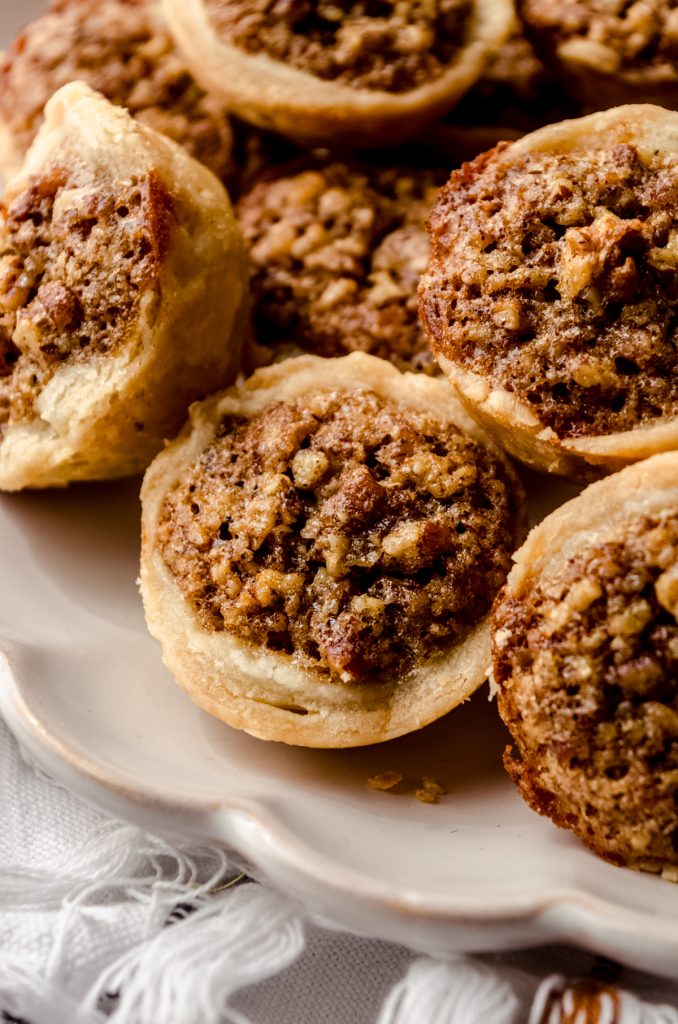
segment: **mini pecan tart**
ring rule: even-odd
[[[453,173],[430,216],[431,256],[420,286],[420,312],[435,356],[469,410],[513,455],[538,468],[566,475],[601,473],[678,445],[678,289],[678,114],[651,106],[627,106],[546,127],[511,144],[499,146]]]
[[[550,65],[559,70],[571,91],[589,111],[630,102],[652,102],[674,109],[678,107],[678,11],[673,0],[633,0],[629,3],[602,0],[519,0],[520,14],[526,28]]]
[[[149,467],[142,490],[141,587],[149,630],[161,643],[165,662],[189,695],[208,712],[258,737],[315,747],[348,747],[383,741],[421,727],[452,709],[484,681],[489,663],[489,608],[509,569],[511,553],[523,532],[524,498],[508,461],[463,412],[444,381],[419,374],[402,374],[385,360],[356,352],[338,360],[306,355],[257,371],[246,383],[192,407],[190,425]]]
[[[269,127],[296,138],[376,145],[415,133],[423,121],[432,120],[449,109],[474,82],[515,24],[511,0],[434,0],[427,4],[390,0],[377,6],[358,0],[338,5],[327,0],[297,3],[239,0],[163,0],[166,17],[186,60],[197,80],[241,117],[263,128]]]
[[[115,104],[127,108],[138,120],[176,140],[221,178],[230,178],[233,172],[231,127],[222,103],[207,95],[190,75],[165,25],[158,0],[52,0],[47,12],[23,29],[0,63],[0,167],[6,174],[16,170],[41,124],[44,105],[60,87],[74,80],[84,81]]]
[[[61,485],[73,480],[115,477],[143,470],[172,433],[181,428],[189,403],[233,379],[239,368],[246,275],[246,255],[225,191],[216,178],[175,143],[139,123],[80,82],[62,88],[47,105],[45,121],[20,173],[9,183],[0,212],[0,489]]]
[[[500,712],[512,735],[513,746],[506,749],[505,764],[525,800],[540,813],[573,832],[598,854],[616,863],[654,871],[678,866],[678,452],[660,454],[593,484],[534,528],[515,558],[515,565],[493,611],[494,670]]]
[[[445,174],[428,169],[383,167],[349,163],[308,162],[257,184],[239,203],[235,212],[250,252],[252,302],[255,338],[260,345],[274,347],[284,343],[325,356],[339,356],[358,349],[390,360],[401,369],[433,371],[437,369],[418,319],[417,286],[428,259],[429,243],[425,223]]]

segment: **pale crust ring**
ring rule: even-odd
[[[509,575],[505,590],[508,596],[521,599],[535,577],[554,574],[585,546],[592,547],[604,543],[611,535],[618,534],[626,525],[644,516],[652,517],[665,511],[678,509],[678,452],[669,452],[656,455],[590,485],[578,496],[562,505],[531,530],[525,542],[514,556],[514,565]]]
[[[9,424],[0,447],[0,489],[63,485],[71,481],[117,477],[142,471],[162,446],[164,439],[181,427],[189,402],[234,379],[239,368],[246,275],[244,250],[226,192],[211,172],[187,155],[176,143],[141,125],[81,82],[62,87],[46,107],[46,121],[28,154],[22,171],[8,185],[7,200],[21,193],[28,179],[55,164],[76,169],[83,184],[132,180],[154,172],[182,212],[181,222],[173,225],[169,246],[156,283],[142,295],[138,316],[118,352],[98,354],[58,368],[36,399],[36,418]]]
[[[425,726],[463,701],[486,679],[490,652],[487,618],[474,627],[462,642],[424,665],[415,665],[404,677],[366,686],[323,682],[315,673],[297,666],[289,656],[262,651],[224,632],[208,633],[173,579],[154,541],[165,496],[211,441],[224,415],[255,416],[273,401],[296,399],[311,391],[361,386],[417,409],[434,412],[491,448],[495,458],[505,460],[457,403],[446,384],[421,375],[403,374],[384,361],[358,352],[335,360],[306,355],[259,371],[241,387],[231,389],[192,407],[190,421],[180,437],[153,461],[142,487],[142,547],[140,584],[149,631],[161,642],[164,661],[179,683],[199,706],[222,720],[257,737],[312,747],[349,747],[381,742]],[[517,503],[522,512],[522,490],[507,462],[505,466],[516,489]],[[516,526],[516,544],[524,533],[521,513]]]
[[[431,121],[446,112],[480,76],[492,56],[506,39],[514,25],[513,5],[506,0],[475,0],[470,40],[448,70],[428,84],[397,94],[375,89],[353,88],[328,81],[275,60],[264,54],[249,54],[219,39],[210,21],[204,0],[163,0],[164,15],[192,73],[204,88],[223,101],[232,112],[261,128],[270,128],[295,138],[309,141],[338,140],[375,146],[414,134],[424,121]]]
[[[507,452],[533,468],[563,476],[585,478],[619,470],[630,463],[647,458],[654,454],[678,448],[678,418],[667,418],[627,431],[603,435],[561,439],[535,415],[535,409],[512,393],[479,374],[456,365],[442,353],[436,351],[436,358],[465,407]],[[516,141],[496,156],[497,163],[507,165],[529,153],[566,153],[584,146],[589,153],[599,147],[633,142],[642,158],[658,153],[678,155],[678,114],[650,105],[630,105],[545,127]],[[435,323],[427,304],[426,293],[429,279],[433,280],[434,272],[430,266],[420,280],[420,314],[430,340],[435,334]]]

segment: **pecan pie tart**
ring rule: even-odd
[[[587,111],[632,102],[651,102],[673,109],[678,108],[678,9],[672,0],[632,0],[628,3],[617,0],[520,0],[519,9],[522,20],[549,65],[560,72],[572,93]]]
[[[62,87],[47,105],[44,123],[19,174],[9,183],[0,212],[0,489],[62,485],[74,480],[115,477],[143,470],[162,446],[164,439],[180,428],[190,402],[233,380],[239,368],[246,275],[246,255],[225,190],[213,175],[171,140],[140,124],[81,82]]]
[[[513,747],[506,750],[505,763],[526,802],[557,824],[572,831],[598,854],[616,863],[654,871],[678,865],[678,452],[659,454],[592,485],[537,526],[515,557],[515,565],[493,612],[494,675],[498,689],[499,710],[512,735]]]
[[[208,712],[258,737],[314,747],[348,747],[383,741],[419,728],[455,707],[484,681],[489,663],[488,610],[509,569],[511,554],[524,532],[524,494],[507,460],[462,411],[445,380],[401,372],[386,361],[361,353],[334,359],[305,355],[260,370],[246,382],[192,407],[189,426],[148,468],[142,491],[141,587],[149,629],[161,643],[165,662],[189,695]]]
[[[430,222],[431,256],[420,286],[420,311],[434,354],[466,406],[507,451],[537,468],[567,475],[597,474],[678,446],[678,214],[678,113],[647,105],[622,107],[545,127],[513,143],[500,145],[454,172],[434,207]]]
[[[428,259],[429,245],[425,222],[445,174],[430,169],[389,167],[343,162],[306,162],[302,166],[257,183],[236,207],[236,214],[250,253],[254,336],[260,345],[272,348],[286,344],[324,356],[339,356],[358,349],[388,359],[400,368],[432,372],[437,369],[418,319],[417,285]]]
[[[449,110],[478,77],[513,27],[515,17],[511,0],[434,0],[426,4],[401,3],[397,0],[374,4],[359,0],[337,3],[326,0],[274,2],[262,0],[162,0],[167,20],[193,74],[204,87],[225,102],[234,113],[260,127],[271,128],[298,139],[379,145],[415,133],[422,124]]]
[[[28,25],[17,37],[0,63],[0,167],[6,174],[16,170],[41,124],[44,105],[60,87],[74,80],[84,81],[115,104],[127,108],[138,120],[174,139],[224,180],[233,174],[231,127],[223,104],[200,88],[185,66],[164,23],[159,0],[52,0],[45,14]]]

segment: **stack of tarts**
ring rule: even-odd
[[[618,16],[594,0],[573,5],[483,0],[274,4],[233,0],[53,0],[45,14],[21,33],[0,66],[0,162],[7,179],[0,229],[0,488],[12,491],[143,472],[141,586],[147,621],[175,678],[204,710],[260,738],[322,748],[377,743],[420,728],[463,702],[493,672],[500,711],[513,736],[505,762],[526,801],[615,862],[655,870],[678,863],[678,373],[678,117],[677,108],[674,15],[660,4],[648,22],[636,9]],[[508,455],[539,471],[583,482],[604,476],[526,535],[524,490]],[[641,101],[593,113],[592,79],[618,103]]]

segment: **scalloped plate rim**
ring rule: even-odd
[[[610,948],[610,939],[600,938],[599,929],[623,943],[625,935],[665,945],[659,956],[668,960],[655,966],[657,973],[671,974],[678,950],[678,923],[656,919],[652,914],[625,907],[576,887],[526,893],[491,906],[475,895],[465,904],[457,897],[448,905],[439,896],[434,906],[430,894],[390,886],[351,868],[347,868],[316,851],[277,820],[274,811],[261,799],[228,796],[218,799],[177,799],[153,787],[134,787],[89,756],[85,756],[54,735],[32,707],[11,667],[9,654],[0,643],[0,709],[11,732],[36,763],[84,799],[109,812],[112,808],[123,818],[139,821],[140,811],[147,826],[167,835],[167,814],[184,824],[173,833],[182,835],[185,830],[205,840],[227,842],[226,833],[242,834],[243,821],[259,843],[255,852],[252,841],[241,843],[239,852],[252,860],[253,867],[278,882],[288,871],[324,890],[333,920],[350,925],[352,915],[333,912],[338,900],[368,900],[370,911],[394,914],[405,923],[416,918],[426,925],[440,924],[460,928],[504,928],[496,943],[488,947],[505,949],[527,946],[525,931],[531,932],[535,944],[568,941],[597,952]],[[616,948],[616,956],[633,966],[639,964],[637,956]],[[299,898],[304,899],[303,886],[297,886]],[[256,856],[267,847],[268,856]],[[439,942],[433,942],[434,951],[441,948]],[[418,945],[426,951],[428,942]]]

